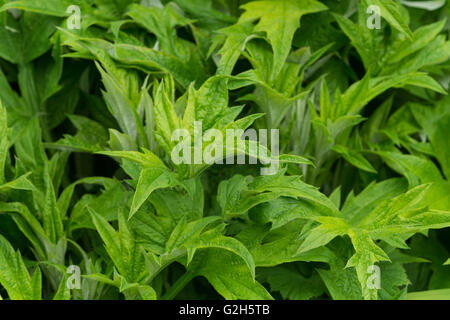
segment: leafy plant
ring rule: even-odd
[[[0,0],[0,235],[0,299],[147,299],[449,299],[450,277],[450,143],[450,80],[449,1],[332,0],[126,0],[114,1],[92,0]],[[374,29],[367,20],[380,18]],[[381,16],[372,15],[376,7]]]

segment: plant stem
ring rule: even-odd
[[[186,272],[185,274],[178,279],[175,283],[166,293],[161,299],[164,300],[173,300],[178,294],[195,276],[192,272]]]

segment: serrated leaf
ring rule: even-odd
[[[39,268],[36,269],[32,278],[30,275],[19,252],[15,252],[11,245],[4,237],[0,235],[0,282],[7,292],[10,299],[13,300],[40,300],[42,295],[41,288],[41,273]]]
[[[374,5],[379,7],[381,12],[381,16],[393,27],[399,31],[403,33],[412,39],[412,33],[407,24],[404,18],[401,13],[401,5],[395,2],[388,0],[365,0],[368,5]]]
[[[218,293],[222,295],[225,299],[231,300],[236,299],[250,299],[269,300],[273,299],[263,286],[254,280],[247,264],[238,256],[230,251],[219,249],[202,249],[197,251],[193,261],[188,268],[197,275],[204,276],[208,280]]]
[[[175,178],[171,172],[166,169],[162,169],[156,167],[152,168],[144,168],[141,172],[134,197],[129,216],[129,220],[134,215],[148,198],[152,192],[158,189],[172,187],[178,184]]]
[[[25,64],[39,57],[49,49],[51,45],[49,38],[52,33],[56,31],[56,21],[52,20],[47,17],[29,12],[25,12],[21,20],[17,21],[9,15],[7,15],[7,22],[0,27],[0,36],[3,40],[0,46],[0,57],[1,57],[13,63],[20,63]]]
[[[254,1],[241,6],[246,11],[240,18],[240,22],[259,20],[255,27],[255,31],[262,31],[266,33],[274,51],[272,77],[273,80],[280,72],[283,64],[288,56],[295,31],[300,27],[300,18],[304,15],[321,11],[326,10],[326,6],[319,2],[314,0],[282,0],[272,1],[269,0],[265,1]]]

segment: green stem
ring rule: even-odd
[[[171,258],[163,261],[162,262],[157,269],[152,272],[152,274],[147,277],[144,281],[145,284],[151,285],[151,283],[161,272],[163,270],[167,267],[172,263],[176,261],[182,257],[186,255],[186,252],[182,252],[172,256]]]
[[[184,287],[195,277],[194,273],[190,272],[186,272],[183,276],[178,279],[175,283],[166,293],[161,299],[164,300],[173,300]]]

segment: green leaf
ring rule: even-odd
[[[321,269],[317,268],[316,270],[323,281],[332,299],[337,300],[363,300],[361,285],[358,280],[356,272],[354,268],[345,268],[345,260],[344,255],[335,249],[336,255],[330,261],[330,266],[329,270]],[[347,243],[343,243],[338,249],[346,248]]]
[[[12,1],[4,4],[0,9],[0,11],[11,9],[20,9],[26,11],[35,12],[41,14],[62,17],[69,15],[67,12],[67,8],[72,5],[80,5],[81,1],[73,0],[53,0],[39,1],[39,2],[31,0],[20,0],[16,1]]]
[[[450,113],[448,109],[448,105],[450,98],[447,97],[436,104],[435,108],[431,108],[415,104],[411,105],[411,110],[414,116],[414,117],[424,130],[430,140],[436,157],[442,166],[445,176],[450,180],[450,143],[448,139],[446,139],[449,133]]]
[[[163,8],[153,7],[145,7],[141,5],[133,4],[130,7],[127,13],[132,19],[144,27],[150,32],[157,36],[161,50],[179,57],[188,59],[188,57],[184,57],[185,52],[183,52],[183,45],[191,45],[191,42],[183,42],[177,37],[176,30],[176,26],[184,26],[190,23],[191,21],[183,16],[178,12],[171,5],[167,5]]]
[[[450,225],[450,217],[447,212],[442,212],[435,210],[427,210],[426,205],[426,196],[429,185],[421,185],[391,199],[392,195],[401,192],[399,181],[393,180],[389,182],[382,182],[379,186],[371,185],[356,198],[350,196],[343,208],[343,218],[331,217],[311,217],[321,225],[315,228],[309,233],[299,249],[300,253],[320,246],[324,246],[337,236],[349,235],[355,250],[354,255],[347,261],[347,267],[355,267],[358,278],[361,285],[364,299],[376,299],[378,295],[376,289],[369,286],[368,281],[371,274],[367,271],[381,261],[391,261],[386,254],[373,240],[383,240],[395,247],[406,248],[405,240],[415,233],[434,228],[439,228]],[[380,188],[382,185],[388,188]],[[380,203],[380,199],[386,199]]]
[[[157,299],[157,295],[155,291],[152,287],[145,285],[141,285],[143,286],[138,286],[137,288],[143,300],[155,300]]]
[[[219,52],[220,56],[220,62],[218,66],[217,73],[219,75],[230,75],[232,72],[234,67],[240,56],[244,50],[245,45],[246,41],[250,40],[253,32],[253,25],[249,23],[239,23],[232,26],[219,30],[218,33],[227,37],[222,47]]]
[[[315,188],[305,183],[297,176],[284,176],[282,172],[272,176],[263,176],[255,178],[252,182],[248,177],[246,182],[243,176],[236,175],[230,180],[221,182],[218,191],[218,201],[224,215],[230,217],[242,215],[255,206],[265,202],[269,202],[282,196],[301,200],[314,205],[321,213],[329,215],[336,215],[338,210],[332,202]]]
[[[376,64],[376,61],[373,52],[375,48],[374,40],[370,32],[363,26],[354,23],[349,19],[344,16],[337,14],[333,14],[333,15],[342,31],[347,35],[360,56],[363,62],[366,69],[368,69]]]
[[[228,104],[228,94],[227,79],[220,76],[216,76],[207,80],[198,91],[190,90],[186,109],[183,120],[183,127],[188,128],[191,132],[194,127],[194,121],[201,121],[203,130],[206,131],[211,128],[221,120],[227,110]]]
[[[402,8],[400,4],[389,0],[364,0],[369,5],[375,5],[380,8],[381,16],[393,27],[406,35],[410,38],[413,36],[411,31],[406,23],[401,11]]]
[[[180,120],[177,115],[173,104],[174,98],[174,92],[175,88],[174,83],[172,78],[167,78],[160,83],[155,92],[155,104],[154,113],[157,126],[158,134],[162,138],[162,142],[166,149],[167,154],[171,152],[172,140],[172,135],[176,129],[181,128]]]
[[[9,147],[8,133],[7,120],[7,114],[5,109],[3,106],[1,100],[0,102],[0,186],[6,181],[5,178],[5,166],[8,155],[9,157],[9,151],[8,153]]]
[[[300,18],[304,15],[325,10],[328,8],[320,2],[313,0],[280,0],[274,1],[269,0],[265,1],[257,1],[249,2],[241,7],[246,11],[240,18],[240,22],[254,21],[260,19],[256,25],[255,30],[265,32],[274,52],[272,76],[271,79],[274,79],[279,73],[290,51],[293,38],[295,32],[300,26]]]
[[[421,184],[432,182],[437,182],[442,180],[442,176],[436,166],[430,161],[424,158],[420,158],[415,156],[402,154],[395,152],[381,152],[377,152],[383,159],[389,167],[406,177],[409,183],[410,187],[414,187]]]
[[[357,151],[358,150],[352,150],[344,146],[340,145],[336,145],[332,149],[344,157],[344,159],[356,167],[367,172],[376,173],[378,172],[373,168],[373,167],[370,162],[366,159],[362,153]]]
[[[108,221],[114,221],[118,219],[120,210],[128,207],[132,198],[133,194],[132,192],[127,190],[125,186],[119,181],[111,180],[102,182],[94,178],[83,180],[88,184],[103,184],[105,189],[97,196],[90,194],[85,194],[79,201],[75,203],[70,215],[70,219],[68,229],[73,230],[83,228],[95,229],[89,214],[88,209],[89,207],[100,214]],[[71,204],[67,202],[71,200],[72,185],[65,190],[58,200],[58,206],[63,214],[67,215],[67,208],[66,206]],[[91,188],[94,186],[85,186]]]
[[[203,276],[208,280],[218,293],[228,300],[240,299],[263,300],[273,299],[263,286],[254,280],[248,266],[242,258],[228,250],[218,249],[200,249],[196,254],[189,266],[190,271],[199,276]]]
[[[156,167],[154,168],[144,168],[141,172],[134,197],[129,216],[129,220],[135,214],[153,192],[158,189],[164,188],[175,187],[178,183],[174,176],[171,172],[166,169],[161,169]]]
[[[126,151],[108,151],[96,152],[99,154],[126,159],[137,163],[144,168],[150,168],[154,167],[155,168],[166,169],[166,166],[164,164],[156,155],[149,151],[144,149],[144,152]]]
[[[359,282],[362,286],[362,294],[365,299],[377,299],[378,294],[376,288],[369,287],[369,278],[371,274],[368,271],[370,267],[375,266],[377,262],[382,261],[390,261],[390,260],[386,253],[372,241],[367,233],[358,231],[354,232],[352,230],[349,235],[352,241],[353,246],[355,249],[355,254],[348,261],[346,267],[355,267]]]
[[[329,217],[321,217],[316,219],[322,224],[315,228],[308,234],[306,238],[303,242],[298,250],[300,253],[304,252],[323,246],[327,244],[336,237],[344,235],[349,232],[350,228],[346,223],[339,218]]]
[[[404,5],[409,7],[422,9],[432,11],[440,8],[445,5],[446,1],[444,0],[438,0],[418,1],[411,1],[401,0],[400,2]]]
[[[195,65],[189,65],[179,58],[170,54],[141,46],[125,44],[115,44],[108,49],[108,53],[115,59],[126,65],[140,69],[148,72],[161,71],[165,72],[173,76],[182,87],[187,88],[192,82],[201,83],[205,80],[205,76],[201,69],[195,68]]]
[[[299,249],[304,239],[302,234],[305,227],[305,221],[301,219],[302,208],[300,207],[296,214],[297,216],[292,215],[289,221],[282,225],[271,229],[268,224],[262,225],[261,224],[247,228],[238,234],[237,238],[247,246],[255,260],[255,264],[260,267],[270,267],[286,263],[299,261],[312,262],[329,262],[332,255],[331,251],[327,248],[323,247],[299,253]],[[288,214],[285,210],[284,215]]]
[[[108,132],[103,126],[96,122],[81,116],[72,115],[68,116],[70,120],[79,132],[73,136],[67,135],[55,143],[46,144],[47,147],[66,148],[87,152],[95,152],[104,150],[108,139]]]
[[[198,251],[199,249],[212,248],[220,249],[225,250],[231,252],[243,260],[247,266],[250,273],[253,279],[255,276],[255,264],[252,256],[242,243],[235,239],[218,234],[216,229],[213,229],[202,234],[196,237],[189,241],[186,245],[190,250],[190,255],[192,255],[194,251]],[[188,266],[191,262],[189,256],[188,258]]]
[[[11,214],[13,219],[16,223],[18,227],[33,245],[35,249],[41,257],[45,256],[43,244],[41,243],[42,239],[47,239],[46,233],[39,222],[36,217],[32,215],[27,207],[22,203],[6,203],[0,202],[0,212],[7,213]]]
[[[32,173],[30,173],[20,177],[15,180],[9,182],[2,185],[0,185],[0,192],[7,190],[13,189],[18,190],[36,190],[35,186],[26,178]]]
[[[424,47],[436,37],[443,28],[445,24],[445,20],[421,27],[414,31],[413,35],[413,39],[409,41],[405,41],[404,45],[391,56],[390,59],[391,63],[399,62],[399,61],[407,56],[416,52]]]
[[[4,237],[0,235],[0,283],[6,290],[10,299],[13,300],[41,300],[41,273],[39,267],[36,268],[32,278],[30,275],[19,252],[15,252],[13,248],[10,244]]]
[[[412,292],[407,294],[406,299],[409,300],[449,300],[450,298],[450,289],[441,289],[437,290],[431,290],[419,292]]]
[[[105,247],[109,255],[120,274],[129,283],[139,283],[147,276],[147,272],[145,265],[145,260],[142,248],[138,244],[133,233],[129,228],[123,210],[119,217],[119,231],[117,231],[100,215],[91,209],[89,207],[89,211],[96,228],[105,244]]]
[[[171,252],[186,245],[190,241],[194,238],[200,235],[206,227],[212,223],[220,220],[220,217],[207,217],[187,223],[184,216],[179,222],[172,232],[169,238],[166,243],[166,251]],[[196,243],[197,239],[193,242]]]
[[[10,15],[7,15],[6,24],[2,24],[0,27],[0,38],[4,40],[0,43],[0,57],[13,63],[17,63],[25,64],[39,57],[49,49],[51,45],[49,38],[55,31],[55,21],[45,16],[27,12],[25,12],[19,22]]]
[[[124,88],[114,76],[106,71],[97,63],[97,67],[101,74],[106,90],[103,95],[106,103],[122,129],[127,134],[128,134],[133,141],[137,139],[137,121],[138,121],[134,105]]]
[[[370,184],[361,192],[356,196],[350,195],[346,200],[341,211],[346,220],[352,223],[357,223],[363,219],[382,202],[393,198],[400,195],[407,190],[407,184],[405,179],[397,178],[393,178],[377,183],[374,182]]]
[[[68,285],[67,286],[68,275],[69,274],[65,273],[61,280],[60,284],[53,298],[53,300],[57,300],[64,301],[71,300],[71,292]]]
[[[45,191],[44,207],[42,216],[43,218],[43,226],[46,233],[50,241],[55,244],[59,242],[60,239],[64,237],[64,229],[61,215],[57,206],[56,198],[54,188],[49,176],[47,174],[45,177],[46,188]]]

